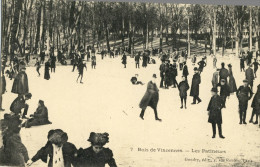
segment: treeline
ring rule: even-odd
[[[121,40],[120,47],[127,47],[130,52],[135,48],[135,38],[142,38],[142,42],[144,49],[150,49],[149,41],[151,42],[156,35],[160,38],[160,43],[159,47],[162,48],[164,39],[166,44],[178,48],[177,41],[178,34],[191,34],[196,43],[203,33],[210,35],[205,35],[205,40],[213,51],[216,47],[216,38],[221,39],[221,44],[224,52],[227,45],[231,42],[237,53],[241,49],[244,39],[248,37],[249,45],[249,50],[252,50],[254,40],[257,49],[259,38],[260,7],[238,6],[229,6],[223,5],[219,6],[207,5],[190,5],[158,3],[116,2],[94,2],[78,1],[56,0],[2,0],[2,52],[12,55],[18,53],[22,55],[26,53],[40,53],[43,49],[50,50],[50,48],[58,50],[63,49],[69,52],[74,49],[82,48],[86,49],[87,45],[92,45],[98,47],[106,47],[107,51],[111,49],[111,41]],[[173,42],[172,44],[168,43],[170,38]],[[187,42],[190,42],[188,38]]]

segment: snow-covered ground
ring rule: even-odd
[[[164,167],[205,166],[260,166],[260,128],[254,124],[239,125],[238,106],[237,98],[233,94],[227,101],[227,108],[222,110],[223,120],[223,135],[227,138],[223,140],[219,138],[211,139],[212,133],[211,124],[207,123],[208,117],[206,109],[211,95],[210,91],[213,71],[212,62],[212,58],[208,57],[208,64],[201,76],[202,79],[200,96],[203,102],[195,106],[191,105],[192,97],[188,96],[187,109],[180,109],[180,102],[178,90],[171,88],[167,90],[160,89],[160,98],[158,106],[158,113],[163,122],[154,121],[154,113],[151,108],[147,108],[143,121],[139,118],[140,110],[138,105],[142,97],[146,90],[146,85],[132,85],[129,80],[135,74],[139,73],[139,79],[145,83],[149,82],[153,73],[156,73],[158,77],[158,86],[160,81],[159,69],[160,61],[156,58],[157,64],[150,65],[146,68],[135,69],[134,59],[128,57],[126,70],[121,63],[121,57],[111,59],[107,57],[103,60],[100,60],[100,55],[97,55],[97,68],[92,70],[89,62],[87,65],[89,71],[84,71],[84,76],[83,80],[84,84],[75,83],[78,75],[77,71],[72,72],[72,66],[58,66],[55,73],[51,73],[51,79],[48,81],[43,79],[44,71],[44,67],[41,68],[41,77],[38,77],[36,72],[35,67],[28,67],[27,72],[29,80],[29,87],[32,94],[32,99],[27,103],[30,105],[28,115],[32,114],[36,109],[37,105],[39,99],[43,100],[48,108],[49,112],[49,118],[54,124],[24,129],[21,130],[21,134],[22,140],[28,150],[30,158],[34,155],[40,147],[44,146],[47,140],[47,134],[50,129],[60,128],[67,132],[69,137],[69,141],[75,144],[77,148],[81,147],[85,148],[90,146],[87,140],[89,136],[90,132],[108,132],[110,135],[110,141],[105,147],[112,149],[118,166],[127,167]],[[218,68],[223,60],[226,64],[232,63],[234,76],[238,86],[241,85],[245,75],[239,71],[239,59],[226,57],[218,59]],[[7,111],[16,96],[10,92],[13,81],[7,80],[7,88],[8,92],[3,96],[3,106]],[[195,150],[214,150],[225,151],[225,153],[199,153],[191,152]],[[193,72],[193,67],[189,58],[188,65],[190,74],[188,80],[190,85]],[[183,152],[161,152],[157,148],[178,150]],[[250,100],[247,115],[247,123],[251,115],[251,102]],[[259,82],[260,74],[258,70],[258,77],[255,81],[254,92]],[[32,166],[48,166],[42,162],[39,161]],[[178,83],[180,80],[181,73],[179,70]]]

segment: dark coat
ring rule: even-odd
[[[219,81],[219,73],[218,72],[214,72],[213,74],[212,81],[212,86],[216,88]]]
[[[186,76],[186,78],[189,74],[187,65],[184,65],[183,70],[183,76]]]
[[[253,82],[254,78],[254,73],[252,68],[247,68],[249,69],[246,69],[245,73],[246,79],[247,79],[249,84]]]
[[[190,96],[198,96],[199,94],[199,86],[201,82],[201,78],[199,74],[197,73],[193,75],[191,88],[190,92]]]
[[[252,89],[251,91],[250,87],[246,86],[248,87],[240,86],[237,91],[236,94],[239,101],[239,102],[246,103],[252,98],[253,94]]]
[[[179,92],[179,96],[182,97],[187,97],[187,92],[189,88],[189,85],[187,81],[181,81],[178,86]]]
[[[77,151],[76,146],[71,143],[67,142],[63,144],[62,150],[64,162],[64,167],[71,167],[72,165],[72,163],[74,167],[76,163],[75,158],[76,160]],[[48,167],[52,167],[53,165],[53,147],[51,143],[49,142],[47,142],[47,144],[39,150],[36,154],[32,159],[33,162],[35,162],[40,159],[44,162],[47,163],[48,155],[50,159],[49,160]]]
[[[139,64],[140,59],[140,55],[136,55],[135,58],[135,63],[138,64]]]
[[[232,70],[229,70],[229,82],[228,82],[230,89],[230,93],[233,93],[237,91],[237,88],[235,78],[234,78]]]
[[[163,77],[165,72],[166,66],[165,64],[161,64],[159,68],[160,72],[160,77]]]
[[[50,63],[48,62],[45,63],[45,68],[44,79],[49,80],[50,78],[50,72],[49,74],[50,67]]]
[[[127,64],[127,56],[124,54],[122,58],[122,64]]]
[[[26,148],[22,142],[19,133],[13,133],[13,134],[9,136],[6,140],[4,150],[4,154],[5,158],[4,158],[6,165],[11,166],[26,166],[24,165],[29,159],[28,153]]]
[[[146,109],[148,105],[149,106],[153,108],[157,108],[157,106],[159,99],[159,90],[154,82],[153,84],[151,80],[147,85],[147,89],[145,94],[142,99],[139,105],[139,107],[142,109]]]
[[[199,63],[198,61],[199,69],[202,73],[204,67],[207,65],[204,60],[201,60]]]
[[[258,90],[258,91],[255,95],[252,102],[251,107],[255,109],[256,109],[257,113],[260,114],[260,90]]]
[[[84,149],[79,149],[78,154],[78,159],[77,157],[78,164],[77,162],[77,167],[105,167],[106,163],[107,164],[111,167],[117,167],[115,160],[113,157],[113,151],[108,148],[104,148],[97,154],[94,152],[92,147],[90,147],[83,150]]]
[[[44,125],[49,124],[50,124],[50,121],[48,119],[48,110],[45,106],[41,106],[37,108],[36,112],[33,112],[35,113],[31,116],[34,118],[32,118],[27,121],[26,120],[25,126],[28,128],[32,126]]]
[[[56,68],[56,57],[55,56],[51,56],[51,68]]]
[[[221,68],[219,74],[220,80],[223,79],[225,79],[227,82],[227,78],[229,75],[228,70],[225,68]]]
[[[92,62],[92,65],[96,65],[96,56],[92,56],[91,58]]]
[[[209,115],[208,122],[211,123],[215,123],[222,124],[222,115],[221,110],[223,107],[223,103],[222,98],[218,95],[214,95],[216,96],[211,97],[207,110],[208,112],[209,110]]]
[[[23,96],[18,96],[12,103],[10,107],[10,111],[11,111],[16,114],[18,114],[22,112],[20,111],[24,108],[25,108],[26,105],[25,100]]]
[[[28,79],[27,75],[24,71],[20,71],[16,77],[15,77],[12,88],[11,92],[17,94],[24,94],[29,93]]]
[[[6,91],[6,80],[4,75],[3,74],[1,78],[2,80],[1,85],[2,83],[1,88],[0,95],[4,94]]]
[[[219,84],[218,85],[220,88],[220,96],[230,96],[230,86],[229,88],[228,84],[223,85]]]

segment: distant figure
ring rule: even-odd
[[[38,76],[40,76],[40,72],[39,71],[41,67],[41,64],[39,60],[38,59],[37,57],[36,61],[36,65],[35,63],[37,74],[38,72]]]
[[[213,74],[212,80],[211,83],[212,81],[212,86],[213,88],[217,88],[217,86],[219,82],[219,73],[220,69],[216,69],[216,70]]]
[[[126,68],[127,61],[127,57],[125,53],[123,53],[122,62],[123,65],[124,63],[124,68]]]
[[[245,67],[245,58],[243,53],[242,52],[242,57],[240,59],[240,68],[241,72],[246,70],[244,69]]]
[[[203,58],[202,60],[198,62],[199,67],[198,71],[199,69],[199,73],[203,72],[204,66],[205,68],[207,64],[206,63]]]
[[[91,132],[88,140],[91,144],[91,146],[85,149],[80,148],[77,154],[78,154],[77,159],[78,163],[78,167],[105,167],[106,163],[109,167],[117,167],[115,160],[113,157],[113,151],[108,148],[104,148],[104,145],[109,142],[109,134],[107,133],[97,133]]]
[[[78,70],[79,74],[77,80],[78,83],[78,79],[81,78],[80,81],[80,83],[84,83],[82,82],[84,69],[85,67],[87,72],[87,68],[85,63],[82,62],[84,61],[80,61],[79,65],[78,66]]]
[[[187,92],[189,88],[189,85],[187,81],[185,76],[182,76],[182,80],[179,84],[178,86],[180,99],[181,99],[181,107],[180,107],[182,110],[183,106],[183,100],[184,102],[184,106],[185,110],[187,108],[186,105],[187,96]]]
[[[159,99],[159,89],[157,88],[156,81],[156,74],[153,74],[153,77],[151,81],[147,84],[147,88],[146,92],[141,101],[139,105],[139,106],[142,110],[140,114],[140,118],[143,119],[145,111],[148,105],[149,106],[154,110],[155,117],[155,120],[161,121],[161,119],[159,119],[157,111],[157,106]]]
[[[221,68],[219,74],[219,84],[222,78],[223,79],[227,82],[225,83],[228,83],[227,79],[229,75],[228,71],[225,67],[225,63],[222,62],[221,64]]]
[[[132,80],[130,80],[133,85],[139,85],[139,84],[143,85],[144,84],[140,81],[138,81],[138,74],[134,74],[136,75],[130,79]]]
[[[48,60],[45,64],[45,68],[44,79],[49,80],[50,78],[50,72],[49,74],[50,68],[50,63]]]
[[[166,65],[164,61],[163,60],[159,68],[160,72],[161,81],[160,82],[160,88],[163,88],[165,75],[165,71]]]
[[[195,67],[194,70],[194,75],[193,75],[191,87],[190,92],[190,96],[193,96],[193,103],[190,104],[196,104],[196,101],[198,101],[198,105],[202,100],[199,97],[199,86],[201,82],[201,78],[197,67]]]
[[[213,68],[218,68],[216,66],[217,60],[216,55],[213,55]]]
[[[54,72],[55,74],[56,64],[56,56],[54,56],[54,54],[50,57],[51,61],[51,72]]]
[[[218,83],[219,88],[220,86],[220,97],[222,98],[223,104],[223,108],[226,108],[226,98],[228,97],[229,99],[230,93],[230,89],[228,85],[224,79],[222,79],[219,85]]]
[[[259,62],[258,64],[257,59],[254,59],[254,62],[252,63],[254,67],[254,72],[255,78],[257,78],[256,73],[258,70]]]
[[[33,112],[35,113],[29,116],[32,117],[24,123],[23,122],[22,127],[30,128],[32,126],[36,126],[50,124],[52,123],[48,120],[48,110],[46,106],[44,105],[44,101],[40,100],[39,99],[38,107],[36,111],[37,112]]]
[[[188,65],[187,67],[186,62],[184,62],[183,65],[183,75],[186,79],[186,81],[189,74],[188,69]]]
[[[245,76],[248,81],[249,86],[250,84],[251,90],[253,90],[254,75],[254,73],[252,67],[251,69],[252,65],[249,65],[245,72]]]
[[[45,55],[46,57],[44,49],[40,54],[40,63],[43,64],[45,60]]]
[[[140,68],[140,64],[139,66],[140,62],[140,60],[141,52],[137,52],[139,53],[135,56],[135,60],[136,68]]]
[[[92,63],[91,61],[92,70],[93,69],[97,68],[96,67],[96,56],[93,54],[91,58]]]
[[[209,115],[208,122],[212,124],[212,128],[213,134],[212,138],[215,138],[216,134],[216,125],[217,123],[219,133],[219,137],[223,139],[225,138],[222,134],[222,115],[221,110],[223,107],[222,99],[221,98],[217,93],[218,92],[217,88],[212,88],[211,90],[212,96],[209,103],[207,110],[209,112],[208,115]]]

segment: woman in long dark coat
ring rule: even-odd
[[[143,56],[142,67],[146,68],[147,66],[148,57],[147,57],[145,53],[143,53]]]
[[[217,88],[212,88],[211,93],[212,91],[212,96],[209,103],[207,110],[209,113],[209,115],[208,122],[212,124],[213,135],[212,138],[215,138],[216,132],[216,124],[218,125],[219,135],[219,137],[224,139],[225,138],[222,134],[222,115],[221,110],[223,107],[223,103],[222,98],[216,93],[218,92]]]
[[[233,93],[237,91],[237,88],[235,79],[233,75],[232,69],[232,65],[230,63],[228,66],[229,80],[228,84],[230,89],[230,93]]]
[[[28,79],[26,72],[25,73],[26,68],[24,66],[19,73],[17,75],[14,80],[11,92],[19,95],[23,95],[29,92]]]
[[[124,68],[126,68],[127,61],[127,57],[125,53],[124,52],[122,59],[122,64],[124,64]]]
[[[59,129],[55,129],[57,130],[50,130],[48,134],[48,141],[45,146],[40,149],[26,165],[30,166],[35,162],[41,159],[43,162],[47,163],[48,158],[49,156],[49,160],[48,167],[52,167],[55,165],[53,165],[55,162],[56,166],[63,164],[66,167],[70,167],[73,165],[74,167],[76,163],[77,151],[77,150],[74,144],[67,142],[68,138],[67,134],[61,130]]]
[[[155,81],[157,77],[156,78],[156,74],[153,74],[153,80],[148,83],[146,92],[141,101],[139,105],[139,106],[142,110],[140,114],[140,118],[143,119],[146,108],[149,106],[154,110],[155,116],[155,120],[161,121],[162,120],[158,118],[157,107],[157,106],[159,99],[159,90],[157,86]]]
[[[107,164],[111,167],[117,167],[115,160],[113,156],[113,151],[108,148],[104,148],[104,145],[109,142],[109,134],[107,133],[102,133],[104,134],[91,132],[90,136],[88,140],[90,143],[91,141],[91,147],[89,147],[85,149],[80,148],[77,154],[78,154],[77,159],[77,167],[105,167],[106,163]]]
[[[49,74],[50,68],[50,63],[48,60],[45,64],[45,68],[44,79],[49,80],[50,78],[50,72]]]
[[[197,100],[199,104],[201,101],[201,99],[199,97],[199,86],[201,82],[201,78],[197,67],[195,67],[194,70],[195,74],[193,75],[191,87],[190,94],[190,96],[193,96],[193,103],[191,104],[196,104],[196,100]]]

